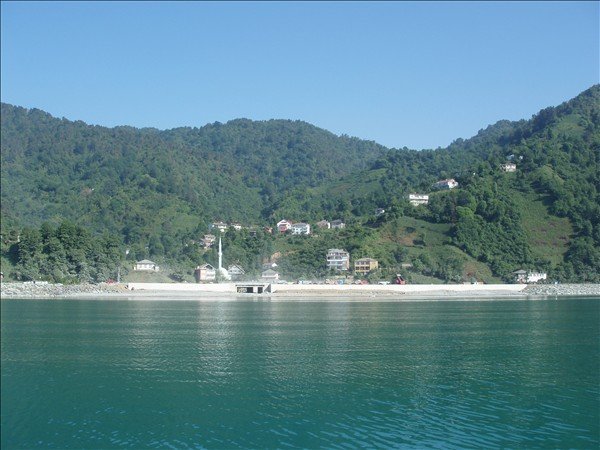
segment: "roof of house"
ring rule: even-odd
[[[245,273],[244,269],[241,266],[234,264],[228,266],[228,271],[238,270],[239,271],[243,273]]]
[[[208,264],[204,264],[198,267],[201,269],[206,269],[213,270],[215,269],[212,265]]]
[[[137,264],[154,264],[152,265],[156,264],[152,261],[144,259],[145,260],[138,261]]]
[[[378,261],[372,258],[360,258],[355,261],[355,263],[362,262],[376,262]]]

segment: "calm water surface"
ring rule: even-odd
[[[231,301],[212,302],[5,300],[1,301],[1,448],[267,448],[301,447],[312,448],[599,448],[600,412],[600,298],[537,301],[366,303]]]

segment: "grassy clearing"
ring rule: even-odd
[[[169,273],[164,271],[158,272],[152,272],[138,271],[130,270],[127,274],[122,277],[122,282],[134,282],[157,283],[174,283],[175,281],[169,277]]]
[[[379,233],[379,237],[382,242],[389,242],[409,247],[426,245],[433,246],[445,245],[451,242],[449,234],[452,226],[448,224],[437,224],[428,222],[410,217],[402,217],[383,226]]]
[[[522,214],[522,225],[527,233],[532,250],[535,256],[540,258],[549,260],[553,267],[559,264],[563,259],[563,257],[569,246],[570,238],[573,233],[572,225],[567,218],[560,218],[550,214],[546,205],[548,200],[545,196],[534,193],[515,193],[514,201],[518,203]]]

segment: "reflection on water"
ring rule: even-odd
[[[2,448],[103,448],[116,446],[189,448],[359,447],[530,448],[597,448],[599,443],[600,310],[598,298],[557,301],[524,301],[421,303],[148,302],[54,301],[2,301]]]

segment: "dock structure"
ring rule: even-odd
[[[271,291],[271,283],[254,283],[250,282],[248,283],[240,283],[236,284],[236,293],[242,293],[257,294],[270,293]]]

